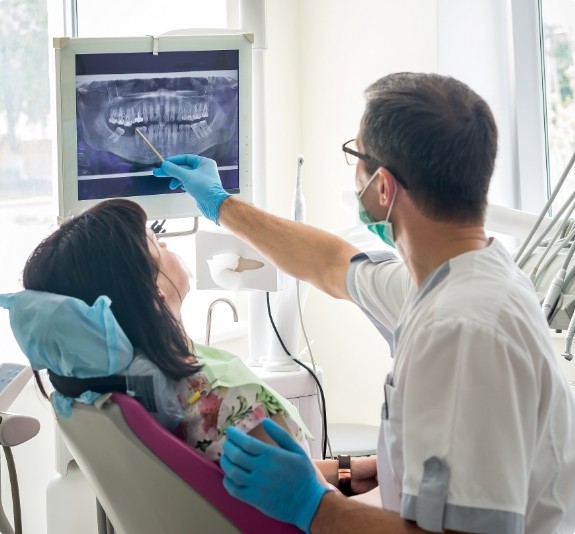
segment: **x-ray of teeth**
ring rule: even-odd
[[[239,123],[238,116],[238,86],[236,78],[229,76],[178,76],[174,77],[140,78],[102,81],[98,80],[78,83],[76,88],[78,141],[78,177],[84,177],[149,170],[158,164],[158,159],[135,132],[138,127],[164,157],[181,153],[194,153],[215,159],[219,166],[238,166]]]

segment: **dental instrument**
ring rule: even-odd
[[[304,161],[303,155],[299,155],[297,162],[296,181],[296,185],[294,194],[293,207],[293,220],[299,222],[304,222],[305,214],[305,199],[303,195],[302,182],[302,173],[301,173]]]
[[[159,159],[163,162],[164,158],[151,143],[141,131],[139,128],[135,128],[135,132],[140,136],[145,143]]]

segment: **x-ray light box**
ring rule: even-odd
[[[252,195],[251,168],[251,36],[242,34],[224,35],[173,36],[125,38],[54,38],[56,74],[57,166],[60,218],[66,218],[104,199],[122,197],[136,201],[145,209],[150,219],[157,219],[195,216],[199,214],[195,201],[180,188],[171,191],[168,179],[156,179],[151,172],[161,163],[136,132],[137,127],[164,157],[184,153],[198,154],[216,160],[224,188],[250,202]]]

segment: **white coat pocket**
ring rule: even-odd
[[[386,381],[384,388],[385,403],[382,409],[382,416],[379,447],[378,448],[378,473],[382,497],[382,503],[385,508],[392,510],[399,511],[403,474],[404,470],[403,463],[403,405],[401,395],[392,384],[391,374]]]

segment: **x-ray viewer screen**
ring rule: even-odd
[[[75,58],[76,80],[78,200],[83,200],[181,193],[181,189],[169,190],[169,179],[159,179],[152,176],[152,170],[160,164],[159,160],[134,130],[138,127],[163,157],[184,153],[197,154],[211,158],[217,162],[223,185],[230,192],[239,192],[239,145],[238,50],[164,52],[156,55],[149,53],[111,53],[77,54]]]

